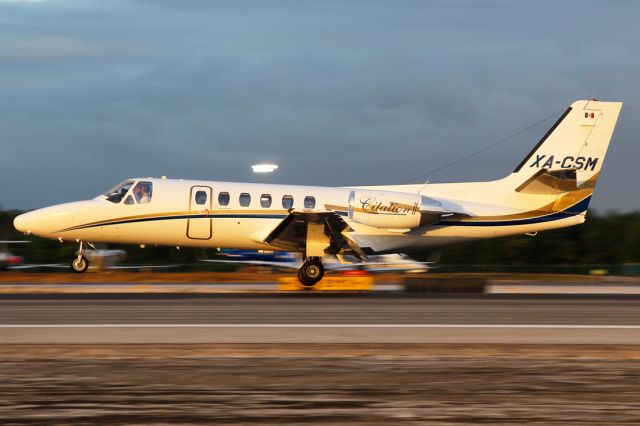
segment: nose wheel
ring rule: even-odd
[[[84,255],[86,248],[86,243],[81,241],[77,255],[72,261],[70,265],[73,272],[78,273],[84,273],[88,269],[89,265],[89,261]]]
[[[298,272],[298,279],[304,286],[309,287],[313,286],[323,278],[324,272],[324,268],[322,265],[320,258],[315,258],[313,257],[306,260]]]
[[[82,273],[86,271],[88,269],[89,263],[89,262],[85,256],[77,256],[79,257],[73,259],[71,263],[71,268],[74,272],[78,273]]]

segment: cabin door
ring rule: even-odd
[[[196,239],[207,240],[212,238],[212,220],[210,216],[212,205],[212,188],[207,186],[192,186],[190,192],[190,214],[192,215],[187,222],[187,237],[191,239]]]

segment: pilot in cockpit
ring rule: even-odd
[[[150,190],[146,182],[140,182],[134,189],[134,193],[136,200],[138,204],[144,204],[150,202],[151,198],[150,194]]]

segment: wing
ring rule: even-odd
[[[267,244],[272,245],[287,251],[305,252],[310,256],[325,254],[352,254],[360,258],[367,258],[365,254],[360,247],[343,232],[350,229],[347,224],[337,212],[331,211],[319,211],[293,210],[263,241]]]

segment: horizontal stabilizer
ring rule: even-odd
[[[554,195],[574,191],[578,189],[577,176],[576,169],[569,169],[555,170],[551,171],[546,169],[542,169],[528,179],[516,189],[516,192],[527,194],[547,194]]]

